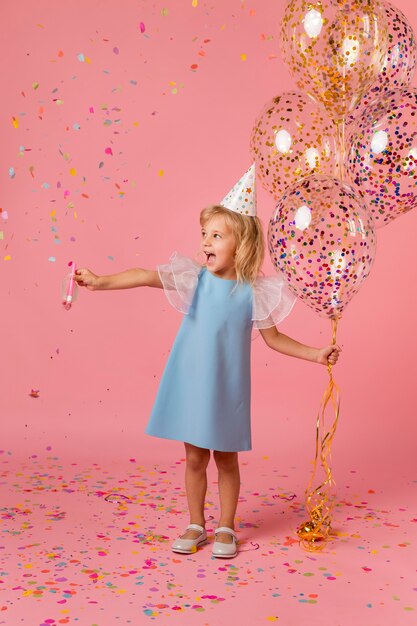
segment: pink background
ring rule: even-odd
[[[223,197],[250,164],[248,145],[252,124],[266,100],[296,86],[279,56],[277,32],[285,2],[242,2],[231,0],[216,3],[164,2],[21,2],[3,2],[0,41],[3,70],[2,128],[1,206],[10,216],[2,222],[0,269],[2,293],[1,329],[2,447],[23,453],[51,450],[60,455],[130,457],[142,452],[156,458],[179,453],[178,444],[147,438],[143,433],[167,355],[181,319],[157,289],[91,293],[83,290],[70,313],[60,306],[60,288],[70,259],[99,273],[110,273],[134,266],[153,268],[175,250],[193,256],[199,245],[198,213],[202,207]],[[368,472],[385,475],[400,464],[402,472],[415,466],[415,278],[414,231],[417,213],[412,211],[378,233],[378,251],[371,275],[344,315],[337,338],[344,352],[335,373],[342,395],[342,415],[333,454],[339,467],[360,462]],[[253,345],[253,444],[258,454],[272,454],[287,463],[295,458],[307,468],[313,451],[315,415],[328,377],[324,368],[272,353],[259,338]],[[281,330],[310,345],[325,345],[330,339],[330,323],[299,302]],[[265,226],[274,207],[272,199],[260,188],[257,205]],[[395,2],[417,31],[417,11],[412,0]],[[30,398],[31,389],[39,389],[39,398]],[[274,272],[267,258],[264,271]]]

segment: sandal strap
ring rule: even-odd
[[[236,540],[237,540],[237,536],[234,530],[230,528],[226,527],[220,527],[215,530],[215,535],[222,532],[225,533],[229,534]]]
[[[186,529],[187,530],[193,530],[200,531],[202,534],[205,530],[204,527],[201,526],[196,524],[189,524]]]

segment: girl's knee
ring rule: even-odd
[[[190,444],[185,444],[186,454],[186,461],[188,469],[197,470],[204,470],[206,469],[210,459],[210,450],[205,449],[194,446]]]
[[[214,451],[213,453],[214,459],[218,469],[221,470],[230,471],[238,469],[239,466],[238,461],[238,452],[226,452]]]

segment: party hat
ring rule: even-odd
[[[253,217],[256,216],[256,203],[255,182],[256,178],[255,173],[255,162],[241,178],[219,204],[230,210],[241,214]]]

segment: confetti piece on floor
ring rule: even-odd
[[[39,397],[40,390],[38,389],[32,389],[30,393],[29,394],[30,397],[37,398]]]

